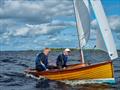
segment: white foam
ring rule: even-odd
[[[107,83],[115,83],[115,82],[114,78],[108,78],[104,79],[96,79],[82,80],[65,80],[61,81],[63,80],[60,81],[63,82],[66,84],[73,85],[74,87],[74,85],[87,84],[93,84],[98,83],[96,84]]]
[[[29,77],[39,80],[42,79],[47,79],[43,76],[41,76],[37,77],[31,74],[25,73],[26,76]]]
[[[98,83],[96,84],[107,83],[115,83],[115,79],[113,78],[107,78],[103,79],[96,79],[82,80],[60,80],[60,82],[62,82],[66,84],[72,85],[72,86],[76,85],[85,84],[93,84]],[[41,76],[37,77],[31,74],[25,73],[26,76],[29,77],[39,80],[41,79],[45,80],[47,79],[43,76]]]

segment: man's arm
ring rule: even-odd
[[[44,65],[42,61],[40,61],[41,66],[42,65],[45,70],[47,69],[45,65]]]
[[[41,54],[39,54],[38,58],[39,60],[38,65],[42,65],[45,70],[47,69],[44,63],[43,64],[44,56],[41,52]]]
[[[67,57],[66,56],[62,59],[64,60],[63,64],[64,62],[63,67],[67,67]]]

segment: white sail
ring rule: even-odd
[[[96,48],[104,51],[107,51],[107,48],[106,48],[104,40],[100,31],[100,30],[95,31],[97,32],[96,35],[97,36],[96,41]]]
[[[83,1],[87,8],[90,14],[90,5],[89,0],[83,0]]]
[[[80,45],[81,48],[85,46],[89,38],[90,34],[90,17],[88,8],[90,7],[88,7],[89,3],[87,3],[87,0],[85,0],[85,2],[82,0],[74,0],[74,5],[75,13],[77,24],[78,33],[80,42],[79,41]]]
[[[97,35],[97,48],[98,48],[107,52],[108,52],[110,58],[113,59],[117,58],[118,56],[114,40],[112,35],[111,30],[110,28],[105,14],[100,0],[90,0],[91,4],[92,4],[93,10],[97,19],[100,29],[99,33]]]

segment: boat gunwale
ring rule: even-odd
[[[112,61],[110,60],[109,61],[105,61],[106,62],[96,63],[96,64],[91,64],[92,65],[82,66],[82,67],[77,67],[77,68],[62,69],[62,70],[57,69],[57,70],[43,71],[41,72],[41,71],[40,72],[39,71],[31,72],[31,73],[35,73],[40,75],[55,75],[55,74],[61,74],[65,72],[65,73],[68,73],[71,72],[71,71],[74,72],[74,71],[78,71],[79,70],[79,71],[85,70],[85,69],[93,68],[98,66],[104,65],[110,63],[112,68]],[[79,64],[75,64],[75,65],[79,65]],[[74,64],[73,64],[74,65]],[[69,65],[70,66],[70,65]],[[31,69],[32,70],[32,69]],[[27,71],[26,71],[27,72]],[[28,73],[29,73],[29,72]]]

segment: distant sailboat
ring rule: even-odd
[[[61,70],[55,69],[47,71],[40,72],[35,70],[36,69],[28,69],[24,71],[28,74],[31,74],[37,77],[41,77],[42,76],[49,79],[54,80],[93,80],[103,82],[107,82],[109,83],[114,82],[114,78],[113,67],[112,60],[118,57],[117,52],[113,38],[112,34],[107,21],[102,5],[100,0],[78,0],[74,0],[74,8],[76,19],[76,23],[78,34],[80,50],[81,58],[81,64],[79,64],[69,65],[67,69]],[[96,47],[97,48],[98,48],[101,50],[106,51],[111,59],[111,60],[95,64],[90,64],[92,65],[85,64],[83,49],[83,48],[87,43],[89,39],[90,33],[90,14],[89,1],[90,1],[91,4],[94,12],[96,16],[96,18],[100,27],[100,29],[97,34]]]

